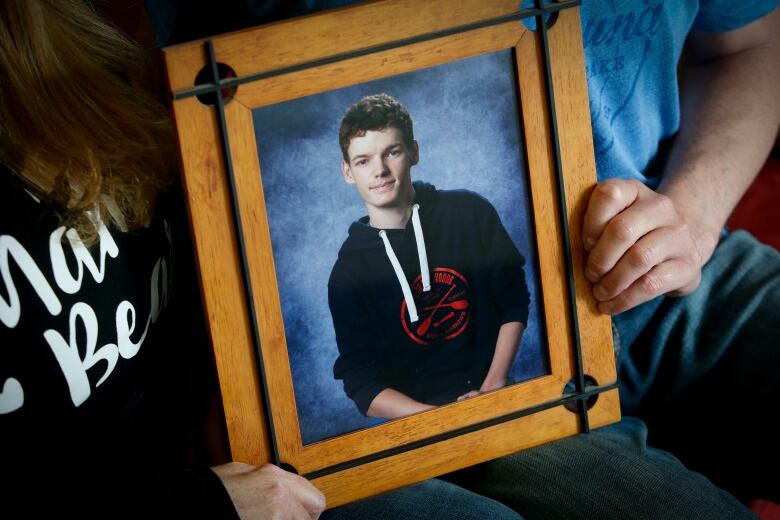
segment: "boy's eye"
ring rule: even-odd
[[[367,164],[367,159],[362,158],[364,159],[359,159],[355,161],[355,164],[359,166],[361,166]]]

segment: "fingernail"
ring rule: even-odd
[[[585,275],[586,277],[589,281],[594,283],[598,281],[598,277],[596,273],[590,268],[586,267],[585,271]]]
[[[607,299],[608,295],[606,290],[600,285],[596,285],[593,289],[593,294],[596,299],[600,301],[608,300]]]
[[[585,237],[584,240],[584,246],[587,251],[588,251],[592,250],[595,245],[595,240],[589,237]]]

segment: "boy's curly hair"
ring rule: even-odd
[[[348,109],[341,122],[339,133],[339,142],[344,160],[349,162],[348,148],[352,138],[364,136],[367,131],[383,130],[389,127],[395,127],[400,131],[407,147],[411,147],[414,139],[412,119],[405,107],[398,100],[384,93],[364,97]]]

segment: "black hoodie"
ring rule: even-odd
[[[388,387],[424,403],[438,405],[453,401],[460,395],[480,387],[490,367],[501,324],[516,321],[526,323],[530,298],[523,269],[524,261],[502,224],[496,211],[486,199],[468,190],[438,190],[430,184],[415,182],[415,203],[424,240],[423,251],[418,251],[418,237],[411,217],[405,229],[388,230],[384,232],[393,252],[386,249],[380,230],[370,226],[367,216],[352,224],[329,278],[329,301],[340,355],[334,365],[334,376],[344,381],[345,391],[364,415],[377,394]],[[403,273],[398,277],[389,258],[396,255]],[[424,291],[425,258],[429,269],[430,290]],[[402,278],[407,279],[412,302],[404,298]]]

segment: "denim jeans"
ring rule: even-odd
[[[405,488],[326,512],[326,518],[470,518],[449,513],[446,508],[428,508],[427,504],[452,501],[478,518],[503,517],[493,511],[498,502],[529,519],[540,518],[732,519],[756,517],[738,500],[760,496],[778,501],[778,435],[769,423],[775,421],[780,400],[780,339],[778,321],[780,301],[780,254],[741,231],[725,236],[702,272],[701,286],[691,295],[681,298],[661,298],[615,317],[616,340],[620,349],[618,366],[624,412],[643,418],[626,417],[617,424],[503,457],[429,482],[421,489]]]
[[[745,500],[763,496],[780,503],[780,436],[775,426],[780,404],[780,254],[774,249],[759,243],[748,233],[737,231],[723,238],[715,253],[703,270],[701,284],[695,292],[684,298],[665,298],[616,317],[613,322],[622,345],[619,367],[623,413],[641,416],[649,426],[649,444],[676,453],[687,467],[705,473],[713,482]]]
[[[492,499],[482,496],[440,479],[431,479],[413,485],[339,507],[325,511],[319,519],[324,520],[405,519],[416,520],[437,519],[460,520],[522,520],[521,516],[508,507]]]

